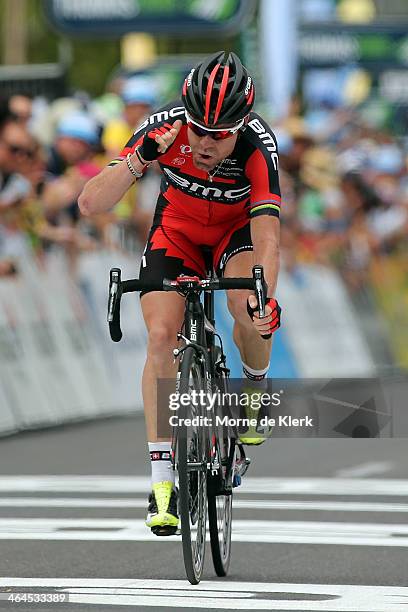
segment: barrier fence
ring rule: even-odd
[[[74,282],[68,270],[65,258],[60,253],[51,253],[42,267],[31,259],[19,260],[19,274],[11,279],[1,279],[0,287],[0,431],[4,433],[125,412],[141,410],[140,376],[145,354],[145,336],[138,298],[124,301],[125,339],[116,345],[109,340],[106,322],[107,284],[110,266],[117,265],[130,275],[136,274],[130,261],[122,256],[98,254],[84,255],[80,261],[78,281]]]
[[[32,258],[20,259],[18,276],[0,280],[0,434],[111,415],[142,411],[141,379],[146,353],[146,334],[138,294],[125,295],[122,301],[122,326],[125,335],[120,343],[113,343],[110,339],[106,322],[106,313],[109,271],[111,267],[121,267],[124,279],[137,276],[139,256],[128,257],[116,252],[94,252],[81,255],[74,282],[62,251],[48,253],[43,264]],[[367,340],[367,325],[351,300],[339,274],[332,269],[308,264],[292,274],[281,270],[277,294],[283,310],[283,327],[275,336],[272,362],[269,375],[276,378],[372,377],[379,373],[379,359],[372,353],[376,344]],[[373,265],[372,277],[377,297],[381,325],[390,328],[390,346],[393,342],[398,359],[388,365],[391,372],[397,364],[403,367],[406,359],[406,346],[398,314],[406,303],[406,290],[403,286],[403,269],[397,261]],[[225,295],[218,295],[216,304],[217,326],[224,340],[232,376],[240,377],[241,367],[239,354],[232,341],[232,321],[227,310]],[[376,326],[370,322],[371,336]],[[372,312],[370,316],[373,322],[377,314]]]

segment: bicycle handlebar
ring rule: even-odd
[[[265,305],[267,290],[262,266],[253,266],[253,278],[236,278],[202,279],[195,277],[187,277],[174,280],[164,279],[160,281],[133,279],[122,281],[120,268],[112,268],[110,272],[108,311],[107,321],[108,321],[111,339],[117,343],[123,338],[120,323],[120,308],[121,298],[123,293],[146,291],[180,291],[180,289],[201,291],[236,290],[254,290],[258,301],[260,315],[261,319],[265,314]]]

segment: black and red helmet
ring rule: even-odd
[[[207,58],[191,70],[184,83],[182,93],[182,100],[188,114],[204,125],[214,126],[219,125],[233,125],[240,121],[249,114],[253,106],[255,94],[255,89],[252,79],[236,54],[232,52],[228,54],[222,50]]]

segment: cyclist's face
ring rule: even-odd
[[[192,151],[193,162],[196,167],[207,172],[213,170],[217,165],[221,161],[230,155],[234,149],[238,137],[236,133],[230,137],[223,140],[216,140],[208,136],[201,137],[197,135],[189,128],[188,131],[188,138]]]

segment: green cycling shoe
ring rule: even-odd
[[[264,427],[259,426],[258,422],[260,413],[260,406],[255,408],[251,405],[251,401],[245,408],[245,418],[252,419],[256,419],[258,425],[254,426],[250,425],[247,429],[239,431],[239,442],[245,445],[255,446],[260,445],[265,441],[267,437],[264,432]],[[259,396],[265,390],[259,391],[258,389],[250,388],[246,388],[242,390],[247,394],[250,399],[253,394]],[[263,435],[260,435],[261,431]]]
[[[155,483],[152,488],[152,492],[149,496],[149,504],[147,517],[145,523],[156,536],[167,536],[176,534],[178,527],[179,520],[178,511],[178,491],[171,481],[162,481],[164,482]]]

